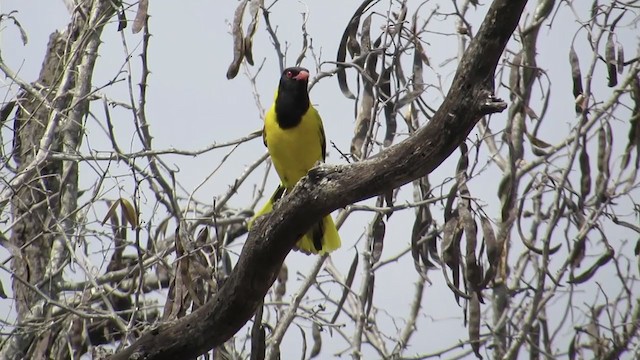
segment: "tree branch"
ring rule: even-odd
[[[316,221],[329,212],[352,203],[377,195],[430,173],[446,159],[466,137],[483,115],[504,110],[507,105],[493,97],[495,68],[505,47],[521,16],[527,0],[494,0],[481,27],[464,55],[457,71],[448,95],[430,122],[408,139],[383,151],[376,157],[349,165],[316,167],[299,183],[285,201],[280,201],[271,213],[259,219],[252,229],[236,266],[218,294],[203,307],[171,324],[164,324],[144,335],[132,345],[112,356],[113,360],[134,358],[159,359],[191,358],[222,344],[239,330],[250,318],[277,276],[282,263],[296,241]]]

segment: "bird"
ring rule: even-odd
[[[280,179],[280,184],[264,206],[253,218],[249,223],[249,229],[256,218],[272,210],[273,205],[294,188],[297,182],[319,161],[324,162],[326,155],[326,140],[322,120],[318,112],[311,103],[308,92],[309,71],[302,67],[288,67],[282,72],[272,105],[265,115],[263,131],[263,141],[268,150],[273,164]],[[326,215],[298,240],[294,248],[306,254],[324,254],[340,248],[341,242],[338,232],[331,215]]]

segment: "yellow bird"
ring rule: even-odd
[[[269,151],[272,161],[281,181],[280,185],[263,208],[249,223],[249,228],[254,219],[270,211],[275,203],[286,193],[291,191],[299,180],[319,161],[324,161],[326,154],[326,143],[322,120],[316,109],[311,105],[307,89],[309,74],[307,69],[299,67],[293,67],[283,70],[273,104],[265,116],[263,132],[263,140]],[[340,238],[331,215],[327,215],[296,243],[296,248],[305,253],[323,254],[339,248],[341,243]]]

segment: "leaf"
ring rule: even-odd
[[[341,311],[350,291],[351,286],[355,277],[355,275],[358,263],[358,253],[356,253],[350,267],[345,283],[342,295],[340,300],[338,303],[336,311],[330,322],[330,323],[334,324],[337,319]]]
[[[136,229],[138,226],[138,215],[135,209],[131,203],[127,199],[121,198],[119,200],[121,207],[121,209],[123,216],[132,227],[132,229]]]
[[[613,40],[613,33],[609,33],[605,47],[605,60],[607,65],[608,75],[608,87],[615,87],[618,83],[617,79],[616,60],[615,55],[616,51],[615,48],[615,44]]]
[[[110,201],[106,201],[109,206],[109,208],[106,214],[101,223],[101,225],[103,225],[110,219],[111,219],[113,223],[114,219],[117,223],[117,217],[116,210],[119,204],[119,200],[116,200],[116,201],[112,203]]]
[[[242,0],[236,9],[231,30],[233,39],[233,59],[227,70],[226,75],[227,79],[233,79],[238,73],[242,61],[244,57],[244,53],[245,49],[244,44],[242,26],[242,21],[244,13],[248,0]]]
[[[138,7],[132,28],[132,33],[135,34],[141,31],[143,28],[148,15],[148,0],[139,0]]]

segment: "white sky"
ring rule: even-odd
[[[147,111],[156,150],[172,147],[189,150],[200,149],[214,142],[225,142],[245,135],[261,127],[261,120],[249,82],[242,72],[233,80],[227,80],[225,74],[232,57],[232,43],[229,27],[237,1],[187,1],[181,2],[151,1],[149,66],[151,70],[149,81]],[[3,13],[13,10],[29,36],[29,44],[22,46],[16,27],[3,21],[0,31],[0,49],[2,58],[27,81],[33,81],[38,75],[50,33],[65,26],[69,17],[62,1],[1,0],[0,7]],[[302,12],[308,8],[311,15],[307,27],[316,51],[322,51],[322,60],[335,60],[336,49],[345,26],[360,1],[325,0],[304,2],[281,0],[272,10],[272,24],[277,25],[281,43],[290,43],[289,64],[296,60],[301,45],[300,28]],[[539,66],[546,71],[554,86],[549,111],[557,119],[545,121],[544,141],[553,142],[565,137],[574,119],[568,56],[568,49],[577,27],[572,14],[564,4],[551,30],[543,26],[538,44]],[[468,338],[462,324],[462,310],[458,308],[439,271],[431,273],[432,285],[426,288],[417,334],[407,353],[439,350],[448,345]],[[417,278],[411,259],[407,257],[379,271],[376,276],[375,304],[386,313],[379,313],[379,323],[393,327],[388,315],[402,318],[407,313]],[[311,97],[323,118],[328,142],[334,142],[344,153],[348,153],[354,124],[353,103],[340,94],[336,79],[324,79],[313,88]],[[196,197],[205,202],[223,194],[241,172],[266,150],[259,138],[237,149],[224,166],[196,192]],[[443,65],[446,60],[456,55],[457,45],[453,37],[429,32],[423,36],[433,69],[425,69],[426,81],[441,81],[446,89],[453,76],[453,63]],[[164,157],[178,169],[177,180],[189,193],[202,183],[230,149],[226,149],[193,158],[180,156]],[[267,36],[262,19],[254,42],[254,58],[257,63],[267,59],[256,84],[263,108],[270,105],[279,74],[274,51]],[[126,60],[121,38],[114,23],[105,28],[93,85],[99,86],[113,79]],[[370,214],[359,214],[349,219],[340,232],[344,246],[332,256],[334,262],[345,274],[354,255],[353,246],[366,228]],[[413,211],[393,215],[388,223],[383,259],[391,257],[409,246]],[[499,216],[495,171],[481,176],[470,184],[471,193],[487,204],[485,210],[493,219]],[[114,122],[124,151],[139,149],[129,113],[113,111]],[[293,252],[288,259],[289,271],[288,296],[296,290],[299,278],[295,271],[305,274],[312,258]],[[110,144],[94,120],[88,120],[88,141],[83,142],[83,150],[110,150]],[[253,188],[264,173],[261,169],[245,183],[229,205],[244,208],[253,197]],[[139,46],[143,35],[132,35],[130,27],[125,30],[126,45],[133,53],[133,78],[136,95],[139,78]],[[300,357],[300,333],[292,327],[281,348],[288,358]],[[453,175],[458,156],[457,152],[432,174],[432,185]],[[638,38],[630,31],[620,32],[618,40],[632,58]],[[128,102],[127,84],[123,81],[106,90],[109,96]],[[324,331],[323,355],[346,348],[343,340],[332,341]],[[441,12],[451,12],[450,1],[431,1],[422,7],[426,15],[439,4]],[[132,180],[120,178],[119,183],[108,184],[120,189],[122,196],[130,196],[133,190]],[[437,26],[430,28],[449,34],[455,31],[451,21],[436,18]],[[473,31],[477,31],[486,6],[471,11]],[[431,89],[424,98],[436,108],[443,98]],[[336,151],[329,147],[328,163],[343,163]],[[493,117],[492,129],[502,128],[505,114]],[[88,168],[81,176],[81,187],[92,184]],[[0,300],[0,312],[8,311],[11,305],[9,300]],[[7,273],[0,276],[6,291],[11,287]],[[278,178],[272,172],[268,189],[274,189]],[[102,105],[97,103],[92,108],[102,120]],[[314,71],[315,65],[308,56],[303,65]],[[402,192],[401,200],[410,199],[411,187]],[[387,5],[380,5],[375,10],[384,14]],[[404,132],[407,127],[399,120],[398,130]],[[502,89],[498,96],[508,100],[508,94]],[[620,122],[618,129],[627,132],[626,123]],[[3,128],[5,149],[9,140]],[[604,86],[606,74],[598,72]],[[587,7],[591,4],[585,1],[575,5]],[[584,70],[588,56],[584,56],[581,64]],[[436,211],[436,220],[442,223],[442,216]],[[133,20],[134,13],[128,13],[129,20]],[[350,86],[356,87],[352,75]],[[0,249],[0,260],[6,256]],[[596,91],[611,91],[605,87]]]

